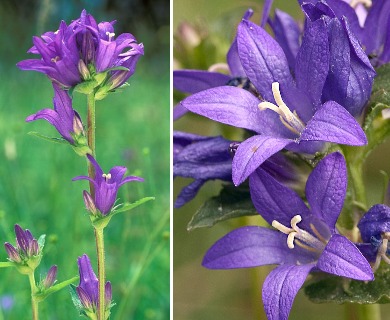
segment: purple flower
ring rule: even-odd
[[[74,181],[83,179],[92,182],[95,188],[95,194],[94,198],[85,190],[83,194],[87,209],[94,215],[96,214],[96,208],[104,216],[110,213],[115,203],[118,191],[121,186],[128,182],[134,181],[138,181],[142,182],[144,179],[136,176],[128,176],[123,178],[127,169],[124,167],[116,166],[111,169],[108,174],[104,174],[100,166],[92,156],[88,154],[87,156],[89,160],[93,165],[95,169],[95,178],[93,179],[87,176],[78,176],[72,179]]]
[[[21,61],[16,65],[23,70],[34,70],[45,74],[53,81],[66,88],[73,87],[82,82],[94,79],[97,86],[103,84],[107,91],[115,89],[121,85],[134,73],[137,61],[143,53],[143,45],[137,43],[133,35],[125,33],[115,37],[113,26],[115,22],[102,22],[98,24],[92,16],[83,9],[80,18],[67,25],[63,20],[56,32],[46,32],[40,37],[33,37],[34,46],[27,52],[42,56],[38,59],[30,59]],[[108,72],[100,77],[104,72]]]
[[[390,259],[388,256],[390,253],[388,240],[390,239],[390,207],[381,204],[377,204],[370,208],[368,212],[363,216],[358,225],[363,243],[356,244],[366,258],[370,261],[374,262],[373,268],[374,272],[378,269],[382,260],[389,264],[390,264]]]
[[[29,122],[41,119],[43,119],[47,121],[54,126],[63,138],[69,142],[72,146],[89,150],[88,148],[83,126],[80,116],[72,107],[72,100],[66,91],[62,90],[57,84],[53,83],[54,93],[53,104],[55,109],[43,109],[34,114],[27,117],[25,121]]]
[[[96,276],[92,268],[89,257],[85,253],[83,256],[78,258],[78,265],[79,269],[80,281],[79,286],[75,287],[82,306],[86,309],[88,313],[96,314],[98,303],[99,290],[98,289],[99,285],[99,281]],[[105,309],[108,313],[111,306],[112,294],[112,289],[111,284],[108,280],[105,285]]]
[[[56,265],[53,265],[49,270],[45,278],[43,279],[42,283],[42,287],[45,289],[47,289],[51,287],[56,281],[57,273],[58,269]]]
[[[43,243],[39,243],[40,240],[35,239],[31,233],[28,229],[24,230],[17,224],[15,226],[16,243],[16,247],[7,242],[5,244],[5,248],[8,255],[9,260],[23,266],[27,266],[30,268],[27,271],[34,269],[38,266],[41,259],[42,255],[41,251],[43,247]],[[22,269],[19,270],[23,271]]]
[[[210,180],[218,179],[223,181],[232,182],[232,159],[240,143],[227,140],[221,137],[207,137],[183,132],[173,131],[173,171],[174,177],[179,176],[196,179],[191,183],[182,189],[175,202],[174,206],[178,208],[194,198],[204,183]],[[296,175],[290,163],[281,155],[274,155],[262,164],[262,168],[272,175],[280,181],[291,182],[296,180]]]
[[[238,27],[237,43],[242,64],[248,77],[265,101],[260,100],[252,94],[239,88],[225,86],[209,89],[193,95],[182,101],[183,106],[191,111],[223,123],[253,131],[257,134],[241,143],[233,160],[232,176],[234,184],[239,185],[268,158],[284,148],[305,153],[313,153],[322,149],[324,141],[350,145],[363,145],[367,143],[365,135],[358,122],[340,105],[334,101],[328,101],[322,105],[321,101],[322,91],[329,71],[329,48],[323,37],[327,37],[325,22],[321,20],[316,21],[306,33],[296,59],[295,84],[291,75],[285,54],[277,42],[258,26],[244,19]]]
[[[271,224],[276,230],[263,227],[249,226],[237,229],[228,234],[213,245],[206,254],[203,261],[203,266],[212,269],[221,269],[244,268],[273,264],[280,265],[267,276],[263,286],[263,302],[268,319],[273,320],[287,319],[295,296],[302,285],[310,271],[321,271],[358,280],[374,280],[374,275],[368,262],[352,242],[345,237],[339,234],[335,227],[336,222],[342,208],[347,186],[347,176],[345,160],[340,153],[332,153],[323,159],[311,173],[306,184],[306,196],[310,209],[306,205],[296,193],[281,184],[260,168],[250,177],[251,197],[257,210],[267,222]]]

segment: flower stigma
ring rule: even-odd
[[[115,35],[115,33],[111,33],[108,31],[107,30],[106,34],[108,37],[110,42],[114,37]]]
[[[296,111],[292,112],[291,111],[284,102],[281,96],[278,82],[272,82],[272,90],[275,101],[277,105],[267,101],[261,102],[258,106],[261,111],[269,109],[279,114],[282,123],[286,127],[291,131],[299,135],[305,128],[305,125],[301,119],[297,115]]]
[[[293,242],[304,249],[315,252],[322,252],[324,249],[327,242],[325,238],[320,234],[313,224],[309,224],[317,238],[308,232],[299,228],[299,227],[296,225],[302,221],[302,217],[300,215],[296,215],[290,220],[291,228],[285,226],[279,222],[275,220],[272,221],[272,226],[281,232],[287,235],[287,246],[292,250],[295,246]]]

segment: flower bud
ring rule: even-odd
[[[84,189],[83,194],[83,196],[86,208],[92,215],[96,215],[97,211],[97,209],[94,200],[93,200],[91,195],[86,191]]]
[[[49,270],[46,277],[45,278],[42,283],[44,287],[44,288],[48,289],[49,288],[55,283],[57,274],[57,266],[55,265],[53,265]]]
[[[89,80],[91,77],[91,75],[88,69],[88,68],[82,59],[80,59],[78,65],[78,69],[83,80]]]
[[[3,245],[5,245],[5,248],[8,255],[9,259],[10,260],[14,262],[18,263],[22,262],[22,260],[18,252],[10,243],[7,242]]]

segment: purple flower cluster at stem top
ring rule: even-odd
[[[99,285],[99,281],[96,276],[92,268],[90,260],[88,256],[85,254],[78,258],[78,265],[79,269],[80,281],[79,286],[76,287],[77,294],[83,307],[85,308],[87,313],[95,314],[98,307],[99,295],[98,291]],[[105,309],[107,313],[111,305],[112,295],[112,288],[111,284],[108,280],[105,285]]]
[[[127,168],[120,166],[115,166],[106,174],[104,174],[100,166],[92,156],[88,154],[87,156],[89,161],[91,162],[95,169],[95,178],[93,179],[87,176],[78,176],[72,179],[73,181],[80,180],[89,180],[94,185],[95,191],[95,196],[93,197],[86,191],[83,192],[85,202],[87,209],[94,215],[98,214],[96,210],[99,210],[100,214],[105,215],[109,214],[114,206],[119,188],[127,182],[136,181],[142,182],[144,179],[136,176],[128,176],[124,178]]]
[[[41,37],[33,37],[34,46],[27,52],[40,55],[40,59],[30,59],[21,61],[16,65],[23,70],[34,70],[45,74],[54,82],[66,88],[71,88],[84,81],[88,81],[97,75],[106,72],[110,73],[100,78],[95,79],[100,83],[105,82],[108,86],[107,90],[112,90],[122,85],[134,72],[138,59],[144,53],[143,45],[137,43],[135,37],[129,33],[123,33],[116,37],[114,30],[114,21],[97,23],[92,15],[83,10],[79,19],[75,20],[68,25],[62,20],[57,31],[44,33]]]
[[[211,269],[220,269],[243,268],[275,264],[280,265],[268,275],[263,286],[263,301],[268,320],[287,320],[295,296],[303,284],[309,272],[318,270],[339,276],[360,280],[373,280],[374,276],[370,265],[355,245],[345,237],[339,234],[335,227],[336,222],[342,209],[347,187],[347,171],[344,157],[339,153],[332,153],[319,162],[308,178],[306,185],[306,196],[310,209],[297,194],[277,181],[266,172],[260,168],[250,177],[250,187],[252,200],[257,210],[266,221],[273,226],[275,230],[263,227],[249,226],[236,229],[215,243],[206,254],[203,261],[204,266]]]

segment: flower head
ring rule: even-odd
[[[16,247],[7,242],[5,244],[5,248],[8,255],[8,259],[13,262],[20,266],[19,271],[24,272],[22,271],[30,272],[31,268],[33,270],[39,265],[42,255],[43,243],[44,235],[39,240],[35,239],[31,233],[28,229],[24,230],[17,224],[15,226],[16,243]],[[23,267],[29,267],[24,270]]]
[[[80,282],[76,289],[79,299],[83,307],[85,312],[88,314],[96,315],[97,310],[98,306],[98,301],[99,291],[98,293],[99,282],[92,268],[90,260],[88,256],[85,253],[83,256],[78,258],[78,263],[80,279]],[[108,280],[105,285],[105,300],[106,320],[110,314],[109,310],[111,306],[112,292],[111,284]]]
[[[128,176],[124,178],[127,169],[125,167],[117,166],[112,168],[107,174],[103,173],[102,169],[93,157],[88,154],[87,156],[89,161],[91,162],[95,169],[95,178],[93,179],[87,176],[78,176],[72,179],[74,181],[83,179],[88,180],[94,185],[95,191],[95,196],[93,197],[86,191],[84,191],[84,198],[87,209],[94,215],[96,214],[96,208],[102,215],[106,215],[110,213],[115,203],[118,191],[121,186],[128,182],[134,181],[138,181],[142,182],[144,179],[136,176]]]
[[[306,184],[306,197],[310,206],[310,210],[296,193],[281,184],[260,168],[250,177],[251,196],[256,209],[268,223],[272,224],[275,230],[269,228],[250,226],[236,229],[215,243],[206,254],[203,261],[203,266],[212,269],[220,269],[243,268],[274,264],[279,264],[266,278],[263,288],[263,301],[268,319],[273,320],[287,319],[294,299],[309,272],[319,270],[336,275],[359,280],[373,280],[374,276],[369,263],[353,243],[336,231],[335,225],[342,208],[347,186],[347,177],[345,161],[341,153],[333,153],[324,158],[311,173]]]
[[[98,24],[92,16],[83,10],[79,19],[75,20],[68,25],[63,20],[57,31],[44,33],[41,37],[33,37],[34,46],[27,52],[42,56],[38,59],[30,59],[21,61],[16,65],[23,70],[34,70],[45,74],[54,82],[66,88],[71,88],[84,81],[95,81],[96,87],[100,85],[102,90],[110,91],[122,85],[134,73],[137,61],[143,53],[143,44],[137,44],[135,37],[129,33],[120,34],[116,37],[113,26],[115,22],[102,22]]]

